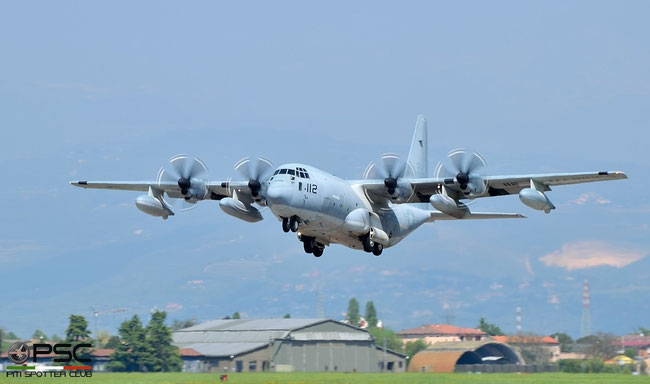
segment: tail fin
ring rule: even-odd
[[[427,127],[427,121],[424,115],[420,115],[417,119],[414,133],[408,157],[408,162],[412,167],[413,177],[420,178],[428,177],[428,150]]]

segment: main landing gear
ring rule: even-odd
[[[283,230],[285,233],[290,231],[293,232],[297,232],[298,230],[300,220],[297,216],[293,216],[290,218],[283,218],[282,221],[282,226]]]
[[[301,240],[303,243],[305,253],[312,253],[316,257],[322,256],[324,249],[324,245],[319,243],[312,237],[306,236],[301,236]]]
[[[382,254],[383,249],[383,245],[370,239],[370,233],[365,235],[361,237],[361,243],[362,241],[364,251],[371,253],[371,252],[376,256],[378,256]]]

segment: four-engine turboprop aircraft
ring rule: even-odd
[[[379,162],[369,164],[362,180],[345,180],[311,166],[299,163],[284,164],[275,169],[267,159],[243,159],[234,166],[247,181],[210,181],[205,178],[207,169],[201,160],[182,155],[171,158],[169,168],[160,170],[156,181],[76,181],[69,184],[85,188],[126,190],[148,192],[136,199],[135,204],[142,212],[165,219],[174,214],[170,199],[179,199],[191,205],[203,200],[219,200],[221,209],[228,214],[248,222],[256,222],[264,219],[256,206],[267,207],[281,221],[284,232],[295,231],[306,252],[320,258],[325,247],[331,244],[339,244],[380,255],[383,248],[395,245],[424,223],[441,220],[524,218],[522,214],[471,212],[466,202],[477,198],[517,194],[522,202],[531,208],[549,213],[555,207],[546,195],[551,186],[628,178],[623,172],[592,172],[495,176],[481,175],[477,172],[487,164],[479,154],[460,150],[450,152],[448,165],[438,164],[433,177],[429,177],[427,151],[427,124],[424,116],[418,116],[408,158],[405,162],[395,155],[384,155]],[[436,210],[423,209],[409,203],[430,203]]]

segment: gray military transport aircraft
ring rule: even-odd
[[[283,232],[295,232],[307,252],[319,258],[322,254],[326,245],[341,244],[354,249],[360,249],[378,256],[384,248],[394,246],[424,223],[442,220],[525,218],[522,214],[471,212],[467,203],[477,198],[518,194],[521,202],[531,208],[549,213],[555,207],[545,194],[552,186],[628,178],[623,172],[594,172],[489,176],[478,173],[487,164],[480,155],[460,149],[450,152],[447,164],[439,163],[432,178],[428,175],[427,124],[425,116],[418,116],[407,161],[394,154],[385,154],[378,163],[370,163],[361,180],[345,180],[306,164],[290,163],[276,168],[265,158],[245,158],[236,164],[234,168],[247,180],[243,181],[224,180],[212,181],[206,180],[207,168],[201,160],[183,155],[173,157],[168,168],[161,168],[155,181],[76,181],[69,184],[85,188],[125,190],[148,192],[136,198],[135,205],[145,213],[165,219],[174,214],[172,199],[181,199],[186,209],[203,200],[219,200],[221,209],[228,214],[248,222],[256,222],[263,219],[261,212],[256,206],[267,207],[281,221]],[[436,210],[425,209],[411,203],[430,203]]]

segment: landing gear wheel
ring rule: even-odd
[[[372,253],[376,256],[382,255],[381,254],[383,250],[383,245],[379,243],[375,243],[373,248]]]
[[[369,252],[367,253],[373,252],[373,251],[375,244],[370,238],[370,236],[369,234],[362,236],[362,240],[364,251]]]
[[[290,229],[289,220],[288,218],[283,218],[282,221],[282,228],[285,233],[289,232]]]
[[[314,247],[313,254],[315,257],[319,257],[322,256],[324,249],[324,247],[317,245],[318,246]]]
[[[292,216],[289,222],[289,227],[292,232],[296,232],[298,231],[299,223],[298,219],[296,216]]]
[[[314,253],[315,249],[314,244],[315,246],[315,242],[313,238],[307,237],[303,237],[303,241],[304,249],[305,252],[311,254],[309,253]]]

